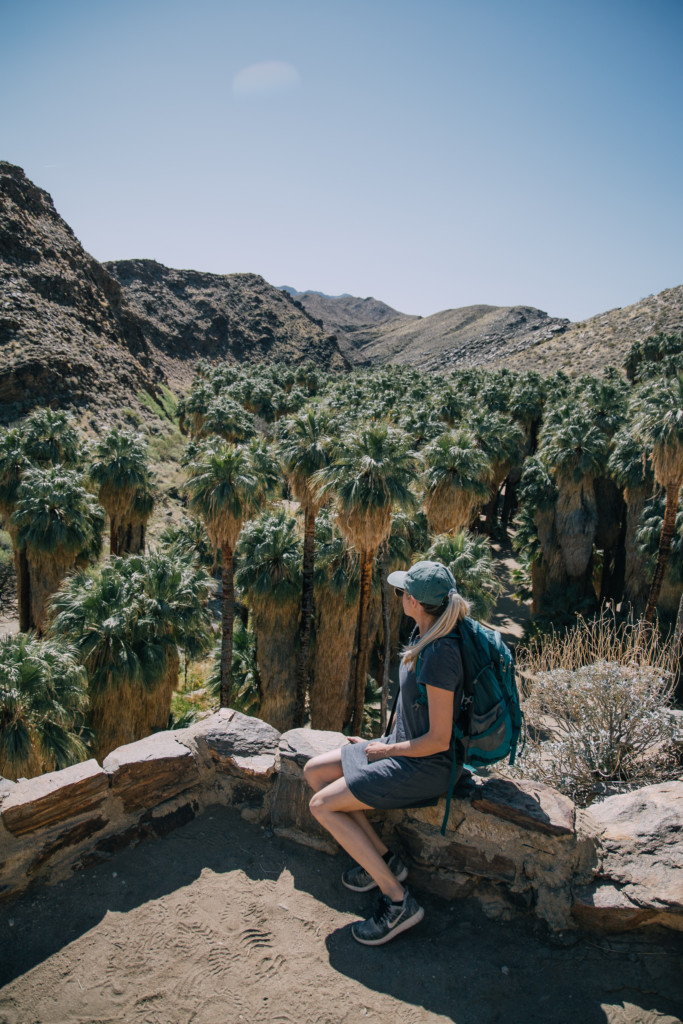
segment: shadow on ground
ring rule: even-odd
[[[572,1024],[660,1024],[678,1022],[681,994],[680,937],[670,934],[597,937],[568,933],[552,937],[533,919],[519,918],[511,922],[489,921],[476,903],[464,900],[448,903],[418,891],[427,911],[422,924],[384,947],[367,949],[356,944],[350,934],[351,921],[371,909],[371,900],[344,890],[338,877],[347,863],[343,855],[331,857],[277,838],[268,830],[245,823],[235,811],[216,806],[163,840],[146,842],[53,887],[38,887],[2,906],[0,925],[0,984],[9,986],[0,993],[0,1018],[7,1006],[7,1020],[19,1020],[24,991],[69,975],[88,947],[91,964],[106,961],[114,922],[122,945],[136,946],[142,962],[149,955],[149,974],[155,974],[153,950],[144,930],[156,916],[164,937],[165,970],[198,955],[187,942],[206,942],[199,959],[214,960],[240,928],[232,923],[222,936],[215,921],[212,935],[189,934],[187,920],[208,907],[228,905],[238,886],[247,892],[254,935],[271,935],[270,965],[280,962],[280,975],[258,967],[267,961],[235,960],[221,985],[232,986],[218,1017],[223,1021],[290,1021],[332,1024],[364,1018],[406,1024],[451,1020],[459,1024]],[[177,1013],[165,988],[157,1012],[175,1021],[212,1021],[208,1001],[220,1007],[220,996],[199,988],[192,1013],[182,1003]],[[240,986],[275,995],[257,997],[272,1010],[230,1015],[227,1004],[236,1006]],[[300,1003],[291,1017],[274,1006],[274,999],[287,1000],[296,992]],[[101,1019],[101,1003],[109,997],[102,982],[98,1017],[68,1016],[68,1020]],[[128,1010],[127,1020],[161,1020]],[[174,917],[168,914],[169,901],[175,905]],[[32,1020],[48,1020],[33,1011]],[[143,910],[147,921],[139,934]]]

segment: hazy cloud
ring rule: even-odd
[[[246,96],[273,95],[291,91],[300,84],[300,74],[292,64],[282,61],[265,61],[250,65],[237,73],[233,79],[233,96]]]

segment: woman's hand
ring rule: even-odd
[[[386,744],[374,741],[368,744],[365,750],[368,762],[370,763],[384,758],[390,756],[388,745]]]
[[[347,738],[348,742],[354,744],[360,742],[361,742],[361,737],[355,736],[348,736]]]

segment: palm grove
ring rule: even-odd
[[[187,441],[184,456],[186,513],[181,525],[166,530],[153,550],[146,552],[146,525],[154,509],[154,485],[142,436],[114,427],[88,442],[64,413],[41,409],[0,433],[0,513],[14,556],[21,632],[0,645],[0,773],[13,778],[58,768],[168,727],[181,665],[215,647],[214,685],[219,702],[258,715],[282,730],[310,721],[314,729],[370,729],[368,694],[386,709],[389,664],[399,645],[400,609],[387,593],[386,575],[423,555],[448,563],[479,617],[487,616],[500,589],[488,538],[512,531],[520,567],[515,576],[518,600],[531,600],[534,630],[571,624],[577,612],[588,617],[606,603],[649,621],[676,617],[683,583],[680,494],[683,479],[683,338],[661,334],[632,347],[623,375],[612,370],[600,378],[474,370],[429,375],[403,366],[328,376],[314,367],[199,365],[191,390],[178,404],[177,419]],[[217,581],[221,616],[208,609]],[[110,540],[103,556],[105,526]]]

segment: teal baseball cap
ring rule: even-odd
[[[390,585],[405,590],[413,597],[421,603],[432,606],[440,606],[449,596],[451,591],[457,592],[457,587],[455,579],[449,569],[441,563],[426,560],[417,562],[408,571],[396,571],[389,574],[387,581]]]

